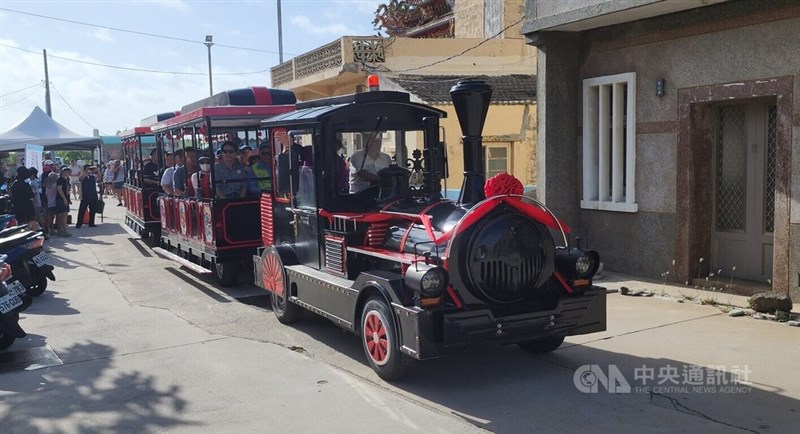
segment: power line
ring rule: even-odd
[[[20,89],[10,92],[6,93],[7,94],[0,95],[0,98],[2,98],[16,93],[42,85],[42,83],[41,82],[36,84]]]
[[[177,37],[167,35],[163,35],[133,30],[79,21],[27,12],[0,7],[0,10],[8,12],[31,16],[40,18],[86,26],[111,30],[139,35],[196,44],[204,45],[204,42],[200,41]],[[225,48],[249,51],[273,54],[278,54],[278,51],[264,50],[254,48],[215,43],[215,46]],[[296,54],[286,53],[294,56]]]
[[[20,98],[8,103],[1,106],[0,105],[0,110],[5,110],[10,107],[17,104],[18,103],[26,100],[38,92],[38,89],[35,89],[30,92],[24,95]]]
[[[50,84],[56,93],[61,99],[70,109],[73,113],[77,116],[87,125],[94,130],[94,129],[98,129],[91,124],[73,108],[71,104],[66,100],[53,83],[54,82],[50,82]]]
[[[478,43],[466,49],[459,53],[429,64],[408,69],[399,71],[392,71],[398,73],[404,73],[408,72],[422,69],[439,64],[443,63],[463,55],[470,51],[475,49],[498,36],[503,33],[510,28],[518,24],[524,20],[524,17],[521,17],[520,19],[509,25],[504,28],[492,36],[484,39]]]
[[[48,54],[48,58],[53,58],[78,63],[94,66],[130,71],[163,74],[201,76],[207,76],[207,73],[201,72],[193,72],[171,71],[157,70],[118,66],[86,61],[58,56],[56,55]],[[267,68],[262,70],[245,72],[223,73],[215,73],[216,76],[227,76],[250,75],[268,72],[271,68]],[[41,52],[35,51],[0,43],[0,46],[18,50],[34,54],[41,55]]]

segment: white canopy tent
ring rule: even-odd
[[[25,145],[30,144],[43,146],[45,151],[62,150],[91,150],[100,146],[103,140],[99,137],[91,137],[81,136],[68,129],[51,118],[37,106],[28,117],[7,131],[0,134],[0,152],[25,151]]]

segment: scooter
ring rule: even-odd
[[[12,279],[12,270],[10,265],[5,263],[6,255],[0,255],[0,350],[4,350],[11,346],[16,339],[20,338],[24,338],[26,334],[19,324],[19,314],[26,309],[32,304],[32,298],[25,294],[25,287],[17,281]]]
[[[27,294],[34,297],[41,295],[47,288],[48,280],[56,280],[53,273],[54,267],[48,263],[52,259],[48,254],[42,251],[44,240],[42,233],[28,230],[26,225],[3,229],[0,233],[0,254],[8,255],[6,262],[11,265],[14,276],[25,286]]]

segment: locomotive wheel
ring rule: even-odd
[[[215,262],[213,268],[214,274],[217,281],[222,287],[228,287],[236,285],[238,277],[236,271],[237,263],[229,262]]]
[[[286,284],[287,280],[286,276],[286,272],[280,257],[277,252],[267,250],[262,258],[262,280],[264,285],[274,289],[281,288],[282,296],[270,290],[270,297],[273,311],[279,321],[284,324],[290,324],[296,322],[301,319],[304,312],[302,308],[288,300]]]
[[[519,343],[520,348],[530,353],[539,354],[548,353],[555,350],[563,343],[565,336],[553,335],[527,342]]]
[[[13,344],[16,339],[16,337],[12,335],[0,333],[0,350],[5,350]],[[13,313],[16,317],[16,321],[20,320],[19,319],[19,313]]]
[[[368,300],[364,306],[361,318],[361,340],[369,364],[379,377],[387,381],[398,380],[403,376],[410,362],[410,358],[399,350],[399,337],[396,331],[395,321],[390,308],[383,298],[373,297]]]

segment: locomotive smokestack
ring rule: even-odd
[[[464,162],[464,178],[459,198],[459,203],[468,206],[475,204],[485,198],[484,189],[485,178],[483,149],[482,148],[482,133],[492,94],[492,88],[483,81],[462,81],[449,90],[462,131]]]

